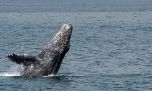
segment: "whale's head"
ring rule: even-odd
[[[73,26],[71,24],[64,24],[61,27],[59,32],[55,34],[54,38],[53,39],[54,44],[59,48],[60,50],[63,49],[64,47],[69,47],[70,46],[70,38],[71,38],[71,34],[72,34]],[[59,47],[60,47],[60,48]],[[61,47],[62,47],[62,48]],[[61,49],[60,48],[61,48]]]
[[[70,24],[63,24],[61,27],[59,33],[58,31],[59,36],[58,37],[60,38],[64,38],[64,40],[67,39],[65,40],[70,40],[71,34],[72,34],[73,26]]]

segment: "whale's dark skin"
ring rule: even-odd
[[[18,64],[22,64],[25,68],[24,69],[22,73],[21,71],[21,75],[26,77],[39,76],[56,75],[59,69],[63,59],[65,55],[68,51],[70,48],[70,40],[73,28],[71,24],[63,24],[59,32],[55,34],[55,35],[51,41],[48,44],[39,54],[35,56],[27,54],[15,54],[15,53],[8,55],[8,58],[12,61]]]

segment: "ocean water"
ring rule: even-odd
[[[69,91],[152,91],[152,10],[152,1],[150,0],[98,0],[94,1],[88,0],[76,0],[78,1],[63,0],[59,1],[47,0],[42,1],[40,0],[34,1],[36,0],[16,0],[12,1],[8,0],[0,0],[0,72],[0,91]],[[41,49],[47,45],[47,43],[58,30],[63,23],[71,23],[74,28],[71,39],[71,48],[64,59],[60,69],[57,76],[40,77],[36,77],[32,78],[21,77],[19,72],[24,68],[20,66],[13,63],[7,59],[7,55],[14,52],[19,53],[24,53],[37,54]]]

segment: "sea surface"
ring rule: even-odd
[[[152,0],[72,0],[5,0],[0,0],[0,91],[152,91]],[[47,45],[47,43],[59,29],[63,23],[71,23],[74,28],[71,39],[71,48],[64,59],[60,69],[57,76],[37,77],[29,78],[20,76],[19,72],[23,70],[23,67],[15,64],[8,60],[7,55],[14,52],[17,53],[27,53],[35,55],[39,53],[39,51]]]

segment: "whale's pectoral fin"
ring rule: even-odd
[[[36,64],[34,63],[38,64],[39,63],[41,59],[37,58],[36,56],[25,54],[17,54],[13,53],[13,54],[8,55],[8,58],[12,61],[17,63],[18,64],[23,64],[25,66],[31,65],[32,64]]]

